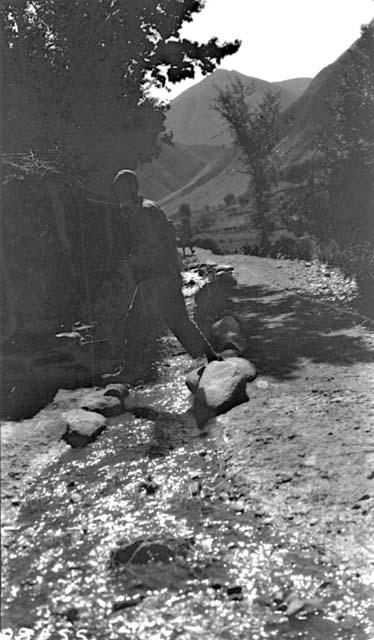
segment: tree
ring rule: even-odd
[[[182,203],[179,208],[179,215],[182,217],[186,217],[191,218],[192,214],[190,205],[187,203]]]
[[[229,86],[223,89],[218,89],[218,94],[213,104],[214,107],[228,124],[234,145],[241,153],[242,160],[251,178],[251,189],[253,193],[256,209],[254,219],[256,226],[260,231],[262,247],[266,251],[269,247],[269,235],[271,227],[267,214],[269,207],[270,194],[276,180],[276,169],[274,160],[271,156],[271,152],[279,138],[278,129],[278,120],[280,109],[280,103],[279,96],[267,92],[257,107],[251,107],[248,103],[248,98],[255,90],[255,82],[247,89],[240,79],[235,79]]]
[[[286,202],[286,222],[290,228],[294,224],[312,234],[323,244],[334,239],[342,249],[356,239],[366,240],[374,236],[374,230],[372,222],[372,205],[374,198],[374,24],[362,27],[362,35],[356,46],[349,51],[344,63],[339,72],[333,94],[328,97],[326,104],[326,118],[314,138],[315,151],[307,179]]]
[[[347,274],[355,275],[362,297],[373,306],[374,278],[374,230],[372,212],[374,197],[374,23],[362,27],[361,37],[356,44],[348,53],[338,75],[334,92],[327,100],[325,121],[315,136],[315,153],[308,178],[285,203],[285,221],[289,229],[309,232],[320,242],[323,251],[330,242],[337,243],[339,249],[331,259],[340,265]]]
[[[211,72],[222,59],[238,49],[240,42],[219,44],[215,37],[203,45],[180,37],[181,28],[205,5],[202,0],[114,0],[10,0],[1,2],[0,12],[3,34],[1,43],[3,100],[3,141],[5,152],[33,151],[42,154],[49,150],[59,148],[72,154],[86,153],[91,159],[107,148],[133,154],[134,162],[148,159],[157,152],[165,116],[165,107],[149,95],[150,86],[160,87],[193,76],[197,67],[205,74]]]

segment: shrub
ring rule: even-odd
[[[249,198],[247,194],[240,194],[237,199],[240,206],[244,207],[248,205],[249,203]]]
[[[205,231],[209,229],[212,226],[213,222],[213,217],[211,213],[205,210],[205,211],[201,212],[197,218],[196,223],[200,231]]]
[[[251,255],[258,256],[260,252],[259,246],[257,245],[252,245],[246,244],[248,245],[243,245],[241,252],[242,253],[245,255]]]
[[[297,238],[296,242],[297,258],[301,260],[307,260],[309,261],[316,257],[318,252],[316,242],[309,236],[302,236],[304,237]]]
[[[275,258],[279,256],[291,259],[295,259],[298,257],[297,242],[297,238],[293,237],[282,235],[272,246],[270,250],[270,256]]]
[[[283,235],[272,245],[269,253],[270,257],[275,258],[279,256],[291,259],[305,260],[309,261],[315,258],[319,255],[319,250],[314,239],[309,236],[303,236],[299,238]]]
[[[201,238],[197,238],[195,241],[195,246],[199,247],[203,249],[211,250],[213,254],[219,255],[223,255],[224,252],[221,249],[213,238],[208,237],[205,237]]]
[[[236,204],[236,197],[232,192],[228,193],[224,196],[224,201],[227,207],[231,206],[235,204]]]
[[[360,309],[369,315],[374,317],[374,243],[369,241],[367,242],[351,243],[340,250],[339,254],[336,253],[333,259],[329,263],[340,267],[346,276],[355,277],[358,286]]]

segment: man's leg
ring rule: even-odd
[[[190,319],[182,293],[178,293],[166,298],[162,298],[159,303],[163,318],[168,326],[188,353],[194,358],[204,355],[206,355],[209,361],[215,359],[216,355],[208,341],[194,322]]]

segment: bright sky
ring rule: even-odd
[[[238,38],[242,40],[242,45],[238,53],[224,59],[221,66],[228,69],[234,69],[245,74],[270,81],[284,80],[294,77],[313,77],[325,66],[333,61],[356,40],[360,33],[361,24],[369,22],[374,18],[374,0],[206,0],[206,5],[202,12],[196,15],[193,22],[184,27],[182,35],[198,41],[206,41],[212,36],[218,36],[221,41]],[[172,87],[171,93],[161,95],[167,99],[172,98],[201,78],[196,76],[195,80],[187,80]]]

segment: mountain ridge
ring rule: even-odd
[[[217,94],[217,89],[221,89],[229,85],[231,81],[239,78],[248,90],[248,101],[252,105],[258,104],[266,92],[279,93],[283,110],[295,101],[308,85],[308,79],[291,79],[283,81],[277,84],[243,74],[235,70],[218,69],[184,91],[171,101],[170,108],[166,120],[166,130],[173,133],[173,138],[177,143],[188,145],[202,144],[213,145],[223,145],[231,142],[227,128],[219,115],[211,106]],[[254,83],[255,87],[253,93],[249,91]]]

